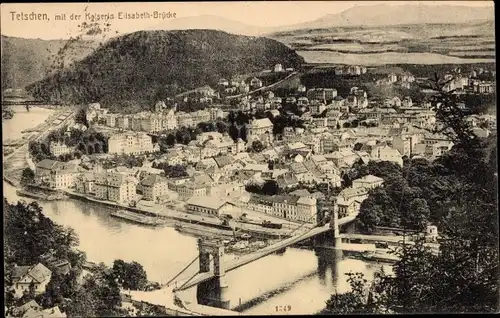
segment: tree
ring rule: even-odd
[[[247,142],[247,131],[245,126],[242,126],[239,131],[240,133],[240,137],[243,141]]]
[[[185,165],[168,165],[160,164],[157,168],[162,169],[165,171],[165,175],[170,178],[176,178],[189,176],[188,175]]]
[[[176,137],[172,134],[168,134],[166,139],[166,143],[169,147],[173,147],[175,145],[176,141]]]
[[[404,220],[408,223],[407,226],[421,231],[425,230],[429,222],[430,211],[428,206],[426,200],[421,198],[416,198],[411,201],[408,213],[409,218]]]
[[[347,273],[348,278],[347,280],[350,286],[351,291],[342,294],[336,293],[331,296],[327,301],[326,306],[323,310],[318,313],[321,315],[327,315],[358,314],[365,314],[376,313],[375,308],[369,308],[372,306],[366,306],[371,296],[366,287],[367,281],[362,273],[351,273]]]
[[[240,137],[240,133],[238,127],[234,124],[230,126],[229,130],[229,134],[231,138],[235,141]]]
[[[353,150],[356,151],[360,151],[363,146],[363,144],[361,143],[356,143],[354,146]]]
[[[278,194],[280,190],[279,186],[277,182],[273,180],[268,180],[263,184],[262,189],[262,193],[266,195],[274,195]]]
[[[102,147],[100,142],[95,142],[94,146],[95,152],[95,153],[99,154],[97,153],[102,153]]]
[[[260,140],[256,140],[252,142],[251,149],[252,152],[260,153],[261,152],[266,148]]]
[[[216,124],[216,131],[220,133],[226,133],[228,132],[228,128],[226,124],[222,121],[217,121]]]
[[[86,110],[83,108],[81,108],[77,113],[75,116],[75,120],[74,118],[75,123],[79,123],[85,125],[88,129],[89,125],[89,124],[87,120],[86,114]]]
[[[87,154],[90,155],[94,154],[95,150],[93,144],[87,144]]]
[[[382,275],[372,283],[373,296],[371,302],[366,301],[360,306],[376,308],[378,313],[406,313],[491,312],[498,310],[498,279],[499,275],[498,250],[498,218],[496,189],[497,179],[496,159],[489,155],[496,146],[475,137],[459,108],[453,95],[442,91],[445,82],[436,77],[436,81],[430,85],[438,93],[435,101],[441,104],[436,110],[437,117],[442,124],[440,131],[453,138],[455,145],[452,151],[430,164],[420,161],[408,160],[417,167],[405,167],[405,174],[409,176],[408,181],[393,173],[386,174],[390,184],[384,187],[384,191],[373,191],[367,201],[375,194],[371,202],[380,206],[383,211],[394,211],[383,216],[389,218],[391,214],[400,215],[402,224],[413,223],[422,228],[429,210],[432,218],[438,219],[442,236],[438,253],[433,253],[424,243],[423,239],[417,240],[414,245],[405,245],[394,251],[400,258],[393,267],[394,276]],[[347,308],[351,312],[356,312],[356,308]]]
[[[113,274],[117,282],[126,289],[133,290],[143,290],[147,284],[147,277],[146,273],[141,265],[136,262],[128,263],[121,260],[115,260],[113,264]]]
[[[23,187],[25,187],[29,185],[33,185],[35,182],[35,174],[32,169],[28,167],[24,169],[23,169],[21,178],[20,182]]]

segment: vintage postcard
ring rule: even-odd
[[[4,293],[6,317],[61,317],[384,314],[498,312],[499,255],[498,248],[496,79],[494,1],[240,1],[236,2],[62,3],[1,4],[1,52],[4,243]]]

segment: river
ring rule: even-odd
[[[336,261],[331,251],[325,250],[316,251],[289,247],[283,254],[270,255],[231,272],[227,273],[228,291],[232,306],[261,297],[242,312],[246,314],[312,314],[322,309],[326,301],[335,290],[342,292],[348,290],[347,278],[345,274],[351,271],[364,273],[369,280],[380,265],[353,259],[345,258]],[[39,202],[43,209],[44,214],[58,224],[73,228],[79,236],[80,242],[79,249],[86,252],[88,260],[95,262],[103,262],[110,266],[115,259],[140,262],[147,272],[149,280],[165,283],[175,275],[197,255],[197,241],[195,237],[179,233],[174,229],[169,227],[151,228],[122,221],[109,215],[111,209],[91,203],[73,200],[64,201]],[[3,139],[20,138],[22,130],[32,127],[41,122],[52,113],[48,109],[32,108],[29,113],[21,110],[11,119],[3,122]],[[16,193],[16,189],[4,181],[4,195],[10,203],[20,199]],[[276,306],[287,306],[291,306],[291,312],[276,312]],[[184,274],[189,277],[198,267],[194,265]],[[29,202],[29,198],[21,198]]]

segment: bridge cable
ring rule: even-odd
[[[188,269],[199,257],[199,255],[198,255],[186,266],[176,275],[170,280],[166,283],[167,287],[171,283],[178,277]]]
[[[200,274],[200,271],[198,271],[179,287],[175,289],[179,290],[181,289],[186,285],[199,274]],[[211,262],[213,258],[211,254],[209,257],[209,263]]]

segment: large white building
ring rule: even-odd
[[[123,203],[127,203],[136,200],[137,197],[136,192],[137,180],[133,177],[124,174],[113,172],[107,172],[102,174],[97,174],[95,179],[94,186],[95,195],[98,199]]]
[[[58,156],[66,154],[71,153],[75,150],[71,147],[66,146],[64,143],[54,142],[50,142],[49,146],[49,150],[54,156],[58,157]]]
[[[40,185],[49,187],[49,188],[58,190],[71,188],[74,187],[76,179],[79,173],[77,169],[78,167],[74,164],[45,159],[37,163],[35,169],[35,182]]]
[[[258,195],[252,195],[247,203],[247,207],[252,210],[263,212],[278,217],[310,223],[316,223],[317,219],[316,199],[309,197],[302,197],[290,195],[276,195],[272,196]]]
[[[108,141],[108,153],[113,154],[132,154],[147,153],[154,152],[159,150],[157,145],[153,145],[151,137],[144,133],[136,132],[125,132],[127,133],[116,134],[110,137]]]

